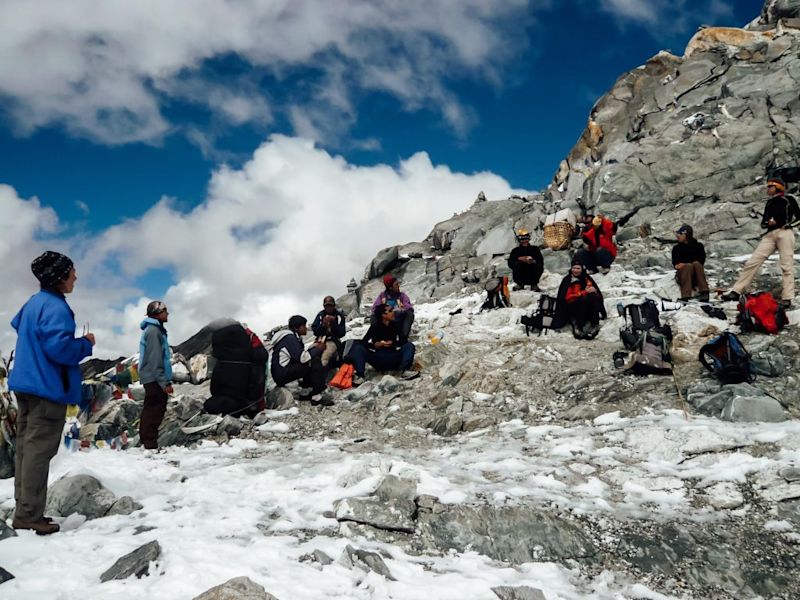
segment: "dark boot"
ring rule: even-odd
[[[42,519],[32,522],[25,522],[14,518],[12,522],[12,526],[15,530],[24,529],[33,530],[39,535],[49,535],[57,532],[61,529],[59,525],[50,521],[43,517]]]

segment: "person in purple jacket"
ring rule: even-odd
[[[12,525],[14,529],[31,529],[41,536],[58,532],[60,526],[44,515],[50,461],[56,454],[60,443],[68,404],[79,404],[81,392],[80,362],[91,354],[96,337],[91,333],[75,337],[76,326],[73,313],[64,297],[73,291],[77,275],[72,261],[62,254],[48,250],[33,261],[31,268],[42,288],[26,302],[10,323],[18,335],[13,366],[8,381],[9,389],[14,392],[18,403],[15,478],[15,511]]]
[[[373,314],[370,324],[377,324],[380,320],[374,315],[377,308],[384,304],[389,306],[393,312],[393,319],[398,326],[405,337],[408,338],[414,321],[414,308],[409,298],[405,293],[400,291],[400,286],[401,282],[391,274],[387,274],[383,278],[385,290],[378,295],[372,304]]]

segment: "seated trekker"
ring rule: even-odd
[[[517,234],[519,243],[518,247],[512,249],[507,262],[512,271],[512,275],[515,285],[513,290],[521,290],[530,285],[532,291],[540,291],[538,284],[543,272],[543,257],[539,248],[530,244],[531,236],[527,230],[522,229]]]
[[[599,320],[607,318],[602,294],[597,285],[581,263],[574,258],[569,273],[565,276],[560,285],[557,296],[555,322],[560,326],[567,323],[571,324],[575,338],[580,339],[594,339],[599,332],[600,328]]]
[[[298,314],[289,319],[288,328],[277,332],[271,342],[272,347],[271,372],[273,379],[278,386],[284,386],[293,381],[300,380],[301,386],[311,390],[300,394],[300,400],[310,400],[313,405],[320,405],[329,406],[334,402],[323,394],[326,388],[324,368],[321,363],[321,355],[325,348],[325,343],[317,341],[306,351],[302,337],[307,335],[307,320]]]
[[[342,340],[346,333],[345,316],[343,312],[337,309],[335,299],[331,296],[326,296],[323,300],[323,310],[318,313],[312,325],[312,331],[319,341],[325,342],[325,348],[322,353],[321,358],[322,366],[326,368],[335,367],[342,358],[343,345]]]
[[[383,304],[389,305],[393,312],[393,318],[400,326],[403,335],[408,339],[414,319],[414,308],[409,298],[405,293],[400,291],[400,281],[394,276],[388,274],[383,277],[385,290],[379,294],[373,303],[373,317],[370,323],[374,324],[381,319],[375,316],[377,307]]]
[[[586,247],[578,251],[575,257],[586,269],[590,273],[596,273],[598,270],[604,274],[608,273],[611,265],[617,254],[617,248],[613,238],[618,227],[610,219],[598,214],[591,218],[590,224],[586,227],[580,236]]]
[[[675,278],[680,288],[680,300],[685,301],[691,299],[695,287],[698,291],[698,299],[706,303],[709,299],[709,289],[704,269],[706,256],[703,244],[697,241],[693,236],[693,228],[687,224],[683,224],[675,231],[677,241],[672,250],[672,263],[676,270]]]
[[[368,363],[380,372],[392,371],[400,371],[403,379],[410,380],[419,376],[419,372],[411,370],[415,353],[415,346],[409,341],[396,320],[392,307],[387,304],[381,304],[373,311],[378,320],[372,324],[360,343],[355,345],[351,354],[354,368],[353,386],[357,386],[364,382],[365,368]]]
[[[229,414],[233,416],[245,415],[252,417],[264,408],[264,396],[268,353],[258,336],[244,325],[234,322],[215,331],[212,335],[212,355],[216,360],[211,378],[210,387],[211,397],[206,400],[203,410],[212,414]]]

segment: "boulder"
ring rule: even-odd
[[[500,600],[547,600],[541,590],[527,586],[518,586],[514,587],[508,586],[498,586],[491,589]]]
[[[462,430],[463,420],[459,414],[452,412],[447,413],[435,418],[427,424],[427,428],[432,430],[433,433],[444,437],[446,437],[457,435]]]
[[[268,391],[266,395],[266,408],[273,410],[284,410],[294,405],[295,402],[292,394],[286,387],[275,387]]]
[[[122,580],[134,575],[138,578],[149,574],[149,567],[151,562],[158,560],[161,554],[161,549],[158,541],[154,540],[141,546],[130,553],[118,559],[111,567],[101,574],[100,579],[102,583],[113,580]]]
[[[208,379],[209,366],[208,355],[200,353],[194,356],[190,359],[189,364],[191,375],[191,379],[192,383],[197,384],[201,383],[207,379]]]
[[[416,512],[416,506],[413,499],[407,499],[368,497],[370,498],[348,498],[338,501],[335,505],[335,517],[339,522],[350,521],[367,525],[383,530],[413,533],[415,529],[414,516]]]
[[[219,585],[212,588],[193,598],[193,600],[278,600],[276,597],[268,593],[263,586],[256,583],[247,577],[241,576],[229,580]]]
[[[721,418],[728,421],[741,422],[780,422],[786,420],[786,413],[782,405],[776,399],[766,396],[738,396],[738,395],[728,400],[721,414]]]
[[[0,541],[8,538],[18,536],[17,532],[12,528],[7,525],[4,520],[0,520]]]
[[[118,499],[95,478],[89,475],[83,474],[73,476],[65,476],[53,483],[48,489],[45,513],[64,517],[77,513],[83,515],[88,519],[100,518],[109,514],[128,514],[143,507],[129,496]]]
[[[1,567],[0,568],[0,584],[4,583],[10,580],[15,578],[15,576],[8,571]]]
[[[376,553],[364,550],[354,548],[348,544],[339,559],[339,563],[349,568],[355,567],[367,572],[372,571],[392,581],[397,581],[381,557]]]

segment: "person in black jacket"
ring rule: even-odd
[[[676,271],[676,280],[680,288],[680,300],[685,301],[690,299],[694,288],[698,288],[698,299],[706,303],[709,299],[709,289],[704,270],[706,255],[703,244],[696,240],[693,235],[693,229],[689,224],[684,224],[675,231],[677,241],[672,250],[672,263]]]
[[[512,275],[515,285],[513,290],[522,290],[526,286],[530,286],[533,291],[540,291],[538,284],[543,272],[543,257],[539,248],[530,244],[531,237],[529,232],[521,229],[518,233],[518,238],[519,246],[513,249],[510,254],[508,260],[508,265],[512,271]]]
[[[573,261],[569,272],[563,279],[559,287],[557,296],[555,314],[552,328],[557,329],[568,323],[572,326],[574,336],[578,339],[592,339],[596,337],[600,329],[599,321],[607,317],[603,296],[598,286],[577,257]]]
[[[721,296],[724,301],[736,300],[749,286],[762,265],[777,248],[779,255],[779,263],[782,273],[782,306],[789,309],[795,292],[794,267],[795,236],[792,227],[797,225],[800,220],[800,211],[795,197],[785,194],[786,186],[784,181],[776,177],[770,177],[767,182],[767,192],[768,198],[762,218],[761,226],[767,231],[745,264],[739,277],[730,291]]]
[[[213,414],[229,414],[233,416],[245,415],[253,418],[264,406],[264,396],[268,353],[262,342],[254,332],[239,323],[233,323],[215,331],[212,335],[212,354],[216,361],[211,377],[210,390],[212,396],[204,403],[204,411]]]
[[[354,346],[352,354],[354,370],[353,385],[358,386],[364,382],[366,364],[370,364],[377,370],[382,372],[399,370],[403,379],[410,380],[419,376],[419,372],[411,370],[415,352],[415,347],[407,338],[402,329],[402,325],[395,321],[393,308],[387,304],[381,304],[376,307],[374,314],[377,318],[376,322],[372,324],[360,342]]]
[[[273,337],[271,343],[272,347],[271,372],[273,379],[278,386],[284,386],[293,381],[301,380],[301,384],[306,388],[310,388],[310,393],[301,394],[300,400],[310,400],[312,404],[332,405],[333,401],[322,395],[326,387],[325,376],[325,371],[321,363],[321,356],[325,346],[324,342],[317,341],[306,351],[302,338],[307,334],[307,320],[298,314],[289,318],[288,329],[277,332]]]
[[[331,296],[326,296],[323,300],[323,310],[318,313],[312,325],[312,331],[318,340],[324,341],[326,345],[321,356],[321,362],[324,368],[333,367],[337,365],[338,360],[342,358],[342,339],[346,333],[345,316],[343,312],[337,309],[335,299]]]

